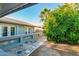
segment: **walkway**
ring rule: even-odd
[[[79,46],[75,45],[71,46],[73,45],[61,44],[56,44],[48,42],[45,42],[44,44],[37,49],[31,54],[29,55],[32,56],[61,56],[59,55],[64,56],[79,56]]]

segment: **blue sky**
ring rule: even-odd
[[[8,15],[6,16],[8,17],[20,20],[25,21],[32,24],[40,26],[42,25],[42,22],[40,22],[40,17],[39,17],[41,10],[45,9],[43,8],[53,9],[57,7],[58,5],[62,5],[63,4],[53,3],[39,3],[41,4],[37,4],[33,6],[26,8],[21,10]]]

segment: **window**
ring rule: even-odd
[[[28,33],[31,33],[31,28],[29,28],[28,31]]]
[[[27,34],[27,31],[24,33]]]
[[[2,30],[2,36],[7,36],[8,34],[8,27],[3,27]]]
[[[15,35],[15,27],[11,27],[11,35]]]

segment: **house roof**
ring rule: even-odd
[[[15,24],[28,26],[33,27],[39,27],[41,26],[36,26],[32,24],[19,20],[14,19],[5,17],[1,17],[3,18],[0,18],[0,23],[4,23]]]
[[[0,3],[0,17],[2,17],[11,13],[18,11],[22,9],[27,8],[36,4],[37,3]]]

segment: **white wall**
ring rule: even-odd
[[[25,34],[26,30],[28,35],[29,33],[28,33],[30,27],[30,32],[31,33],[35,32],[34,31],[34,28],[32,27],[22,26],[24,25],[18,25],[10,24],[0,23],[0,37],[2,37],[2,28],[3,26],[7,26],[8,28],[8,36],[11,36],[10,33],[11,30],[10,29],[11,27],[15,27],[15,34],[17,35],[21,34]]]
[[[17,34],[25,34],[26,31],[28,35],[29,34],[34,32],[34,28],[32,27],[25,26],[19,25],[17,25]],[[27,32],[30,31],[30,33]],[[29,31],[29,29],[30,29],[30,30]]]
[[[28,34],[29,34],[33,33],[34,31],[34,27],[28,27],[27,30],[28,30]],[[30,33],[29,32],[30,30]]]
[[[16,25],[10,24],[0,23],[0,38],[2,35],[2,27],[7,26],[8,28],[8,36],[10,36],[10,30],[11,32],[10,28],[12,27],[16,27]],[[16,32],[16,31],[15,30],[15,32]]]
[[[17,35],[20,34],[24,34],[24,28],[23,30],[24,26],[20,25],[17,25],[16,29]]]

